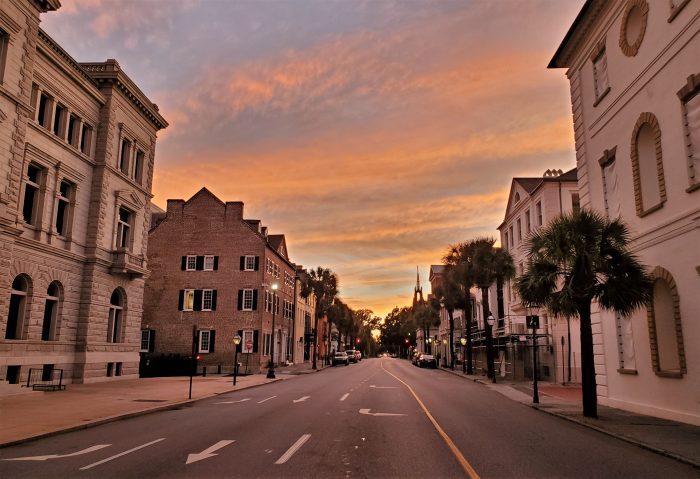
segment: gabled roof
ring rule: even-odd
[[[608,0],[587,0],[572,24],[547,67],[550,68],[559,68],[571,66],[571,58],[573,52],[580,42],[585,32],[596,19],[603,7],[612,2],[608,2]]]
[[[185,205],[192,203],[196,199],[203,195],[212,198],[225,207],[225,203],[221,200],[209,190],[205,187],[202,187],[200,190],[187,200],[185,201]]]
[[[274,235],[268,235],[268,242],[273,249],[279,254],[288,260],[288,256],[287,252],[285,235],[281,234]]]

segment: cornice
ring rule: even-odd
[[[609,4],[608,0],[587,0],[568,31],[554,55],[548,64],[548,68],[555,68],[570,67],[574,55],[576,51],[585,38],[588,31],[598,18],[603,9]]]

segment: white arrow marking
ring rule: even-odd
[[[262,400],[257,403],[260,404],[277,397],[276,395],[274,396],[272,396]]]
[[[310,434],[304,434],[274,463],[278,465],[286,463],[303,445],[311,436]]]
[[[3,460],[12,461],[18,461],[22,460],[27,461],[44,461],[50,459],[54,459],[67,457],[71,457],[85,454],[104,448],[110,446],[110,444],[104,444],[102,445],[97,445],[89,447],[80,451],[68,454],[60,455],[55,454],[53,455],[36,456],[16,458],[9,458]]]
[[[296,403],[305,401],[311,397],[309,396],[304,396],[298,399],[294,400],[293,399],[293,403]]]
[[[382,386],[370,385],[370,388],[383,389],[393,389],[398,387],[390,387]]]
[[[215,403],[218,404],[231,404],[244,402],[250,400],[250,398],[246,398],[244,399],[233,401],[229,401]]]
[[[236,441],[233,440],[222,440],[211,446],[200,453],[196,454],[189,454],[187,458],[186,465],[192,463],[215,456],[214,452]]]
[[[340,401],[344,401],[349,395],[349,393],[347,393],[343,395],[340,399]]]
[[[86,470],[110,461],[136,451],[154,444],[159,442],[165,440],[165,438],[161,438],[150,442],[136,447],[118,454],[97,462],[84,467],[80,468],[80,470]]]
[[[373,416],[404,416],[407,414],[387,413],[370,413],[370,409],[360,409],[359,412],[361,414]]]

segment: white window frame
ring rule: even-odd
[[[245,255],[244,258],[244,271],[254,271],[255,269],[255,258],[257,258],[253,255]]]
[[[198,350],[199,353],[209,353],[211,348],[211,343],[210,345],[211,337],[211,330],[199,330],[199,336],[198,334],[199,339]]]
[[[204,256],[203,269],[205,271],[213,271],[214,269],[214,262],[215,256],[213,255],[206,255]]]
[[[536,206],[536,223],[538,228],[542,226],[543,224],[542,203],[541,201],[538,201],[535,206]]]
[[[149,352],[150,348],[151,334],[151,330],[145,329],[147,330],[141,330],[140,351],[141,352]],[[145,349],[144,346],[144,340],[145,342]]]
[[[202,292],[202,298],[201,311],[212,311],[213,303],[213,289],[203,289]],[[207,300],[207,293],[209,297]],[[206,305],[208,300],[208,307]]]
[[[253,305],[254,289],[243,289],[243,293],[242,310],[245,311],[253,311]]]
[[[115,249],[123,248],[131,252],[131,249],[134,226],[135,213],[131,210],[120,204],[117,209],[117,229],[115,237]],[[123,220],[120,214],[122,210],[128,213],[128,220]]]
[[[268,333],[264,333],[263,338],[264,336],[263,347],[263,356],[270,356],[271,354],[272,335]]]
[[[185,289],[183,295],[183,311],[193,311],[194,305],[194,289]],[[188,308],[188,304],[189,302],[189,306]]]
[[[196,255],[187,255],[186,258],[186,262],[185,271],[196,271]],[[191,267],[190,265],[190,261],[192,262]]]

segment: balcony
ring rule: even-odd
[[[124,248],[120,248],[112,253],[112,262],[110,268],[110,274],[122,274],[129,275],[130,278],[138,277],[142,277],[147,273],[147,269],[145,267],[145,261],[143,256],[133,254]]]

